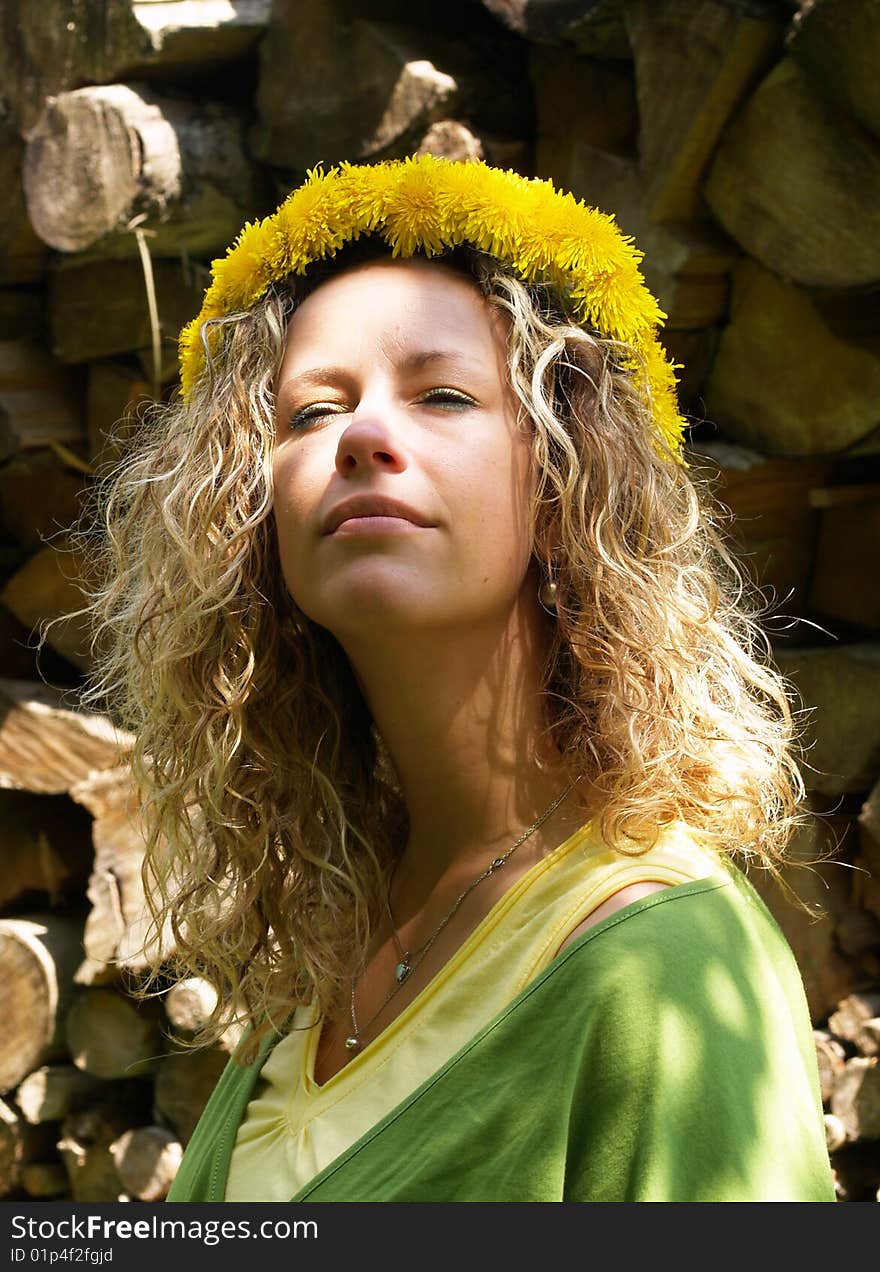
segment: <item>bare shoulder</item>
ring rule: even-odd
[[[667,884],[658,882],[642,881],[625,886],[599,906],[571,931],[560,945],[558,953],[576,939],[585,931],[626,906],[648,895],[671,886]]]

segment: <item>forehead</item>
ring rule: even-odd
[[[452,347],[468,347],[483,354],[497,348],[503,325],[499,314],[486,302],[475,282],[459,271],[437,262],[385,259],[354,266],[324,281],[300,303],[289,320],[286,361],[314,350],[316,346],[350,350],[369,345],[389,354],[407,351],[430,342]]]

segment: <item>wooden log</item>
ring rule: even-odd
[[[62,703],[62,695],[44,683],[0,680],[0,787],[49,794],[65,794],[96,771],[117,766],[133,744],[133,736],[115,726],[109,718],[101,714],[74,710]]]
[[[880,1017],[880,992],[858,992],[850,995],[841,1001],[829,1018],[828,1029],[839,1038],[851,1043],[865,1056],[874,1056],[880,1052],[877,1041],[876,1030],[872,1025],[876,1026]]]
[[[880,1184],[880,1170],[876,1142],[847,1142],[835,1151],[833,1159],[833,1171],[838,1201],[875,1202]]]
[[[808,767],[803,774],[807,788],[823,795],[861,792],[870,788],[875,776],[877,748],[880,743],[880,645],[869,641],[835,647],[777,650],[776,659],[780,670],[791,679],[807,708],[812,708],[804,735],[804,745],[808,746]]]
[[[855,958],[864,969],[866,977],[872,982],[880,982],[880,920],[869,911],[857,904],[852,904],[838,920],[835,934],[838,946],[845,955]],[[866,1032],[870,1035],[876,1022],[866,1022]],[[874,1054],[873,1049],[863,1053]]]
[[[43,274],[48,253],[46,246],[35,233],[28,217],[21,180],[21,172],[24,156],[24,145],[9,119],[1,119],[0,124],[0,286],[37,282]]]
[[[182,1039],[191,1039],[207,1022],[217,1002],[217,992],[211,984],[202,978],[190,977],[178,982],[167,991],[164,1000],[166,1013],[174,1035]],[[229,1025],[215,1046],[229,1054],[233,1052],[243,1036],[244,1026],[239,1023]]]
[[[175,944],[167,927],[159,941],[153,939],[141,873],[146,839],[138,795],[130,770],[126,765],[94,774],[71,788],[71,797],[88,809],[93,817],[94,862],[88,886],[88,899],[91,906],[84,933],[85,960],[76,973],[77,983],[91,984],[108,965],[138,972],[161,962],[171,955]]]
[[[214,987],[205,979],[198,977],[189,977],[172,986],[168,991],[164,1000],[167,1016],[175,1032],[186,1035],[194,1033],[204,1026],[215,1008],[218,996]]]
[[[789,280],[816,287],[854,287],[880,280],[880,158],[875,141],[826,104],[794,59],[784,57],[770,72],[722,137],[704,187],[705,197],[718,220],[748,254]]]
[[[65,1037],[72,1062],[80,1070],[99,1079],[141,1077],[156,1070],[162,1048],[158,1012],[151,1002],[140,1003],[109,988],[89,988],[80,991],[69,1008],[65,1020]]]
[[[59,445],[76,454],[76,449],[84,445],[85,437],[81,417],[69,401],[53,391],[40,389],[11,391],[0,390],[0,461],[23,449]]]
[[[85,83],[110,82],[135,73],[185,81],[244,56],[265,32],[271,0],[104,0],[95,12],[72,0],[46,0],[37,7],[26,0],[11,0],[0,46],[0,72],[6,107],[19,130],[26,135],[39,121],[47,97]]]
[[[703,389],[714,359],[717,347],[717,328],[682,329],[665,326],[660,333],[660,341],[669,358],[677,365],[676,374],[678,378],[676,391],[684,415],[699,418],[703,413]],[[699,425],[697,422],[688,434],[689,441],[697,441]]]
[[[30,631],[4,607],[0,604],[0,646],[3,650],[3,670],[8,677],[21,681],[33,682],[41,677],[56,686],[80,684],[79,672],[48,645],[38,649]],[[7,567],[13,572],[27,559],[28,549],[15,548],[16,558],[9,561]],[[5,555],[0,548],[0,556]]]
[[[61,528],[70,528],[81,512],[86,479],[82,471],[50,448],[24,451],[0,467],[0,526],[12,538],[24,547],[35,548],[43,544]],[[83,435],[79,431],[76,441],[80,441]]]
[[[16,1090],[15,1101],[26,1121],[31,1125],[60,1120],[98,1095],[102,1086],[101,1080],[81,1071],[74,1066],[66,1065],[41,1066],[28,1074]]]
[[[68,1177],[63,1165],[59,1162],[46,1162],[32,1163],[22,1166],[19,1181],[22,1191],[32,1198],[45,1198],[62,1199],[68,1188]]]
[[[541,159],[537,166],[542,176],[564,165],[574,137],[582,144],[604,151],[631,157],[637,154],[639,118],[635,82],[631,64],[618,62],[608,63],[580,56],[574,49],[534,43],[529,47],[529,69],[535,97],[536,129]]]
[[[289,168],[306,168],[330,153],[364,160],[382,150],[395,137],[422,136],[431,123],[459,112],[458,87],[441,62],[431,56],[425,34],[401,29],[395,25],[354,20],[341,0],[280,0],[273,10],[272,37],[261,47],[261,68],[257,96],[258,121],[251,136],[256,157]],[[290,67],[295,67],[297,92],[289,92]],[[424,73],[420,83],[415,68],[420,65]]]
[[[807,602],[813,561],[813,547],[818,529],[819,514],[811,505],[811,491],[830,477],[833,467],[831,459],[771,459],[748,448],[717,441],[694,441],[688,448],[688,459],[711,486],[712,498],[730,544],[751,581],[770,595],[783,599],[799,613]]]
[[[307,168],[331,155],[346,155],[358,160],[403,155],[416,146],[431,124],[450,117],[467,121],[474,129],[511,137],[526,134],[530,124],[529,97],[520,90],[522,74],[526,73],[526,50],[501,33],[469,29],[467,39],[452,38],[436,24],[413,25],[410,15],[406,21],[369,21],[356,15],[344,0],[276,0],[270,35],[261,47],[261,67],[257,95],[258,121],[248,136],[257,158],[286,170]],[[289,91],[291,74],[295,76],[296,92]]]
[[[155,1077],[153,1117],[173,1127],[184,1147],[188,1143],[197,1122],[229,1058],[228,1052],[220,1046],[167,1055],[161,1060]]]
[[[826,1113],[824,1117],[826,1144],[829,1153],[834,1153],[846,1143],[846,1129],[841,1119],[834,1115]]]
[[[85,444],[85,426],[80,377],[53,358],[43,344],[22,338],[0,341],[0,459],[5,459],[19,451],[60,445],[74,452]],[[5,505],[14,495],[13,475],[4,471],[4,489],[0,498]],[[57,492],[61,501],[60,512],[68,515],[72,501],[61,486]],[[27,476],[17,472],[14,479],[26,485]],[[50,452],[50,461],[60,468],[59,456]],[[68,481],[83,480],[81,472],[68,476]],[[51,496],[44,490],[42,504],[50,502]],[[10,514],[4,513],[5,520],[15,516],[14,508]],[[49,524],[45,512],[42,521]],[[74,505],[71,517],[77,512]],[[84,458],[79,463],[85,468]]]
[[[79,670],[87,671],[93,666],[90,650],[91,628],[87,619],[80,614],[84,604],[83,586],[88,584],[88,558],[78,548],[73,548],[66,535],[59,535],[53,544],[35,553],[8,579],[0,592],[0,602],[37,638],[43,631],[49,645]]]
[[[72,1199],[77,1202],[112,1202],[128,1199],[119,1177],[110,1147],[126,1131],[136,1124],[130,1112],[112,1105],[103,1105],[73,1114],[64,1119],[58,1149],[67,1172]]]
[[[404,157],[411,152],[413,141],[430,125],[446,118],[448,113],[455,110],[458,98],[458,85],[452,76],[439,69],[427,58],[410,60],[404,64],[394,84],[384,111],[373,133],[366,142],[365,153],[382,158]]]
[[[835,504],[822,510],[809,602],[811,611],[827,618],[839,620],[869,629],[880,628],[880,578],[877,571],[863,569],[863,560],[880,559],[880,500],[876,497],[880,486],[873,490],[870,483],[862,489],[862,496],[853,495],[852,502]],[[853,552],[854,543],[861,547],[858,555]]]
[[[73,991],[73,972],[81,956],[82,923],[76,918],[57,914],[0,919],[0,1016],[4,1026],[0,1036],[0,1092],[6,1092],[17,1086],[33,1069],[64,1054],[64,1020]]]
[[[743,9],[718,0],[668,0],[661,6],[650,0],[626,0],[625,9],[626,24],[634,59],[640,122],[638,151],[646,209],[652,220],[694,222],[709,218],[700,187],[718,139],[729,119],[777,58],[783,27],[778,9],[754,7]]]
[[[841,109],[849,113],[876,136],[880,137],[880,100],[877,93],[877,68],[880,63],[880,12],[874,0],[815,0],[812,4],[801,6],[794,19],[792,32],[787,44],[788,51],[826,95]]]
[[[0,1098],[0,1197],[5,1196],[14,1191],[18,1186],[23,1152],[22,1147],[21,1120],[16,1110]]]
[[[789,862],[781,869],[783,884],[811,908],[812,913],[795,904],[781,887],[761,870],[749,870],[749,878],[773,914],[793,951],[803,979],[813,1025],[823,1021],[840,1000],[857,988],[862,975],[856,965],[839,952],[835,939],[836,918],[850,905],[850,872],[833,860],[812,864],[839,843],[846,828],[843,819],[827,813],[814,797],[808,796],[805,808],[822,816],[796,832],[788,846]]]
[[[119,359],[104,359],[90,364],[88,374],[87,416],[90,462],[96,472],[106,469],[118,461],[127,445],[138,432],[142,415],[152,401],[151,374],[136,366]]]
[[[828,326],[807,290],[787,283],[754,261],[741,261],[734,269],[729,322],[721,334],[717,355],[706,386],[706,412],[732,440],[774,456],[818,455],[843,451],[875,428],[880,387],[880,354],[836,333]]]
[[[88,265],[57,265],[48,274],[52,352],[63,362],[81,362],[139,350],[149,351],[152,346],[151,328],[143,273],[140,263],[133,261],[98,261]],[[205,283],[205,271],[173,261],[158,259],[152,262],[163,350],[174,349],[181,327],[199,312]]]
[[[549,151],[544,151],[542,138],[538,139],[537,158],[540,171],[580,198],[606,212],[613,213],[623,233],[633,236],[646,257],[640,264],[646,281],[668,316],[666,325],[672,329],[704,328],[720,320],[726,314],[729,288],[728,278],[736,256],[729,243],[710,227],[656,224],[649,218],[636,160],[598,150],[584,144],[573,134],[565,147],[553,142]]]
[[[55,390],[60,394],[69,395],[77,392],[77,378],[70,368],[56,361],[41,342],[25,338],[0,339],[0,390],[18,390],[42,387]]]
[[[874,784],[863,806],[858,819],[858,839],[859,851],[855,860],[854,901],[880,920],[880,780]]]
[[[831,1112],[841,1120],[849,1140],[867,1140],[880,1139],[880,1069],[877,1057],[860,1057],[848,1060],[842,1073],[838,1076],[831,1102]]]
[[[588,56],[613,60],[624,60],[632,56],[625,19],[623,0],[482,0],[484,7],[509,29],[531,41],[556,43],[563,41],[570,42]]]
[[[813,1029],[813,1033],[816,1050],[821,1096],[824,1105],[829,1102],[838,1076],[844,1069],[846,1054],[842,1044],[826,1030]]]
[[[42,240],[61,252],[79,252],[89,248],[103,255],[135,256],[139,251],[136,237],[128,228],[137,214],[150,234],[149,248],[152,255],[208,254],[225,248],[244,222],[261,211],[265,201],[261,177],[245,153],[242,120],[234,111],[218,102],[200,102],[197,108],[134,83],[81,88],[52,98],[28,141],[23,166],[24,189],[31,223]]]
[[[7,341],[29,340],[45,344],[47,339],[47,327],[42,286],[27,286],[11,287],[3,286],[0,292],[0,340]],[[40,284],[44,272],[40,270]]]
[[[0,906],[7,907],[12,903],[56,907],[64,900],[79,900],[86,885],[92,863],[91,824],[87,815],[68,800],[0,788]],[[38,900],[28,894],[44,893]]]
[[[465,125],[456,120],[444,119],[431,125],[415,149],[416,154],[430,154],[457,162],[470,162],[487,158],[487,153],[481,138]]]
[[[147,1126],[127,1131],[110,1145],[110,1153],[123,1186],[130,1196],[141,1201],[158,1202],[165,1199],[178,1170],[182,1157],[183,1150],[178,1138],[164,1127]]]

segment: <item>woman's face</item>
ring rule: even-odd
[[[522,588],[531,553],[528,527],[531,474],[529,438],[516,427],[516,399],[506,383],[505,318],[495,315],[470,280],[439,263],[388,259],[356,267],[321,284],[293,313],[278,381],[274,510],[284,582],[301,611],[342,639],[408,628],[454,628],[506,617]],[[385,508],[370,501],[393,501]]]

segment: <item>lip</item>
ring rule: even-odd
[[[340,526],[353,519],[365,523],[359,528],[370,529],[369,520],[374,519],[376,523],[374,529],[380,529],[382,525],[392,519],[407,521],[416,526],[427,527],[431,524],[421,513],[409,506],[384,496],[363,494],[343,500],[332,509],[324,520],[323,531],[325,535],[333,534]]]

